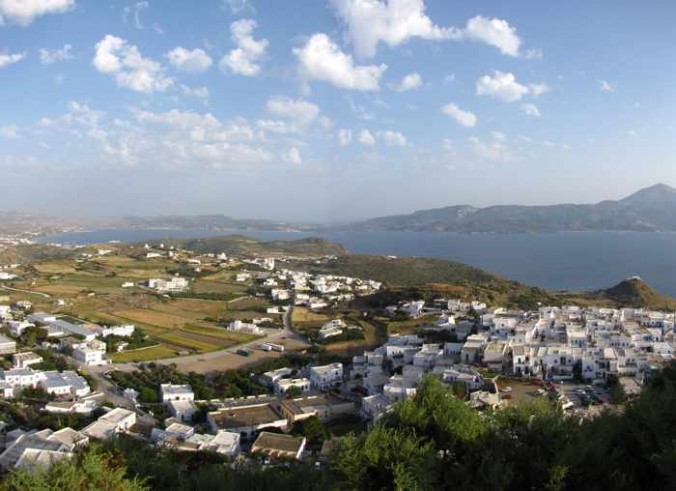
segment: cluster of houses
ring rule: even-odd
[[[56,431],[49,429],[26,431],[20,429],[12,430],[6,434],[3,449],[0,455],[0,470],[7,471],[12,469],[23,468],[29,470],[46,469],[59,460],[72,458],[78,450],[88,445],[91,440],[107,440],[120,433],[127,432],[136,424],[137,416],[135,412],[120,408],[115,408],[108,411],[86,427],[79,431],[69,427]]]
[[[611,377],[617,377],[624,387],[638,391],[652,373],[674,359],[676,336],[674,329],[674,314],[633,308],[616,309],[572,306],[556,307],[544,306],[535,311],[511,311],[504,308],[489,309],[484,303],[438,299],[427,309],[424,301],[403,302],[386,310],[391,313],[399,311],[411,317],[432,316],[432,320],[421,322],[419,334],[391,336],[385,344],[354,358],[346,384],[363,390],[361,413],[367,419],[374,420],[389,409],[396,400],[413,396],[422,377],[430,372],[449,384],[462,383],[466,388],[470,404],[475,407],[494,406],[502,403],[502,394],[492,382],[484,380],[478,368],[487,368],[496,374],[535,378],[547,381],[580,381],[586,383],[603,383]],[[425,344],[424,335],[429,332],[446,332],[451,342]],[[565,408],[573,406],[568,400],[562,400]]]
[[[132,324],[109,326],[83,321],[67,316],[62,316],[43,312],[31,313],[26,314],[26,302],[18,302],[13,305],[0,305],[0,323],[11,337],[0,335],[0,355],[14,354],[17,350],[15,338],[20,337],[29,328],[41,327],[45,332],[47,339],[42,343],[44,347],[57,348],[63,348],[67,346],[72,349],[72,357],[80,363],[87,366],[107,364],[106,351],[106,344],[101,341],[109,336],[115,336],[123,338],[132,336],[136,327]]]
[[[90,393],[90,387],[85,379],[73,371],[47,371],[35,370],[26,365],[27,357],[19,358],[15,354],[15,366],[7,370],[0,370],[0,396],[5,399],[11,399],[20,394],[24,389],[41,387],[47,393],[58,397],[75,398],[83,397]],[[41,357],[34,355],[30,362],[34,364],[42,362]]]
[[[313,274],[306,272],[281,269],[264,280],[263,286],[270,288],[270,296],[274,302],[284,302],[293,300],[294,304],[305,306],[311,309],[321,309],[342,302],[350,301],[359,296],[369,295],[378,291],[382,286],[380,282],[344,276]]]

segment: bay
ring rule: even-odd
[[[191,230],[102,229],[85,232],[66,233],[38,238],[40,243],[84,244],[103,243],[115,240],[123,242],[142,242],[148,240],[236,235],[246,235],[262,240],[293,240],[311,236],[324,238],[342,245],[352,253],[442,258],[469,264],[513,280],[554,290],[590,290],[609,287],[630,276],[639,276],[660,292],[676,297],[676,234],[645,232],[570,232],[496,235],[431,232],[308,232],[244,231],[222,232]]]

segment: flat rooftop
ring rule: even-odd
[[[222,409],[218,411],[209,413],[216,425],[220,428],[237,428],[258,425],[279,420],[284,419],[279,411],[269,404],[246,407],[237,407]]]
[[[251,448],[252,452],[261,451],[268,453],[296,454],[303,447],[303,438],[299,438],[288,435],[266,432],[261,432]]]

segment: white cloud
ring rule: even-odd
[[[473,127],[477,124],[477,119],[476,115],[470,112],[460,109],[456,104],[450,103],[441,108],[442,112],[456,120],[460,124],[465,127]]]
[[[615,90],[615,86],[609,82],[605,80],[601,80],[600,82],[599,80],[599,87],[602,92],[614,92]]]
[[[320,115],[320,110],[318,106],[303,99],[294,100],[287,97],[276,96],[269,99],[266,104],[267,111],[280,118],[293,120],[303,124],[309,123],[315,120]]]
[[[358,57],[371,57],[375,55],[379,43],[383,42],[392,47],[406,42],[412,38],[419,38],[433,40],[447,39],[461,34],[454,28],[447,29],[435,25],[425,13],[425,6],[423,0],[388,0],[384,1],[376,0],[329,0],[335,11],[343,21],[347,28],[346,36]]]
[[[24,53],[14,53],[12,54],[0,53],[0,68],[16,63],[20,61],[25,58],[26,54]]]
[[[373,135],[366,129],[362,129],[360,132],[358,140],[360,144],[372,146],[375,145],[375,139]]]
[[[299,130],[298,126],[287,121],[277,120],[258,120],[257,125],[262,131],[278,134],[288,134],[297,133]]]
[[[5,19],[22,26],[26,26],[32,23],[34,19],[40,16],[48,14],[64,13],[75,7],[75,0],[0,0],[0,23]]]
[[[211,58],[203,49],[197,49],[189,50],[182,47],[177,47],[166,54],[169,61],[177,70],[189,73],[200,73],[209,69],[213,63]]]
[[[425,0],[329,0],[336,14],[344,23],[347,29],[346,37],[359,58],[373,57],[376,53],[378,44],[382,42],[393,48],[414,38],[430,40],[452,40],[457,41],[470,40],[484,43],[497,48],[504,54],[510,56],[520,56],[520,47],[522,42],[515,29],[505,20],[476,16],[468,20],[464,28],[438,26],[425,14]]]
[[[529,93],[535,97],[537,97],[543,94],[551,91],[551,89],[547,84],[543,83],[538,83],[540,84],[531,84],[528,86],[529,90]]]
[[[492,76],[486,75],[477,80],[476,87],[476,94],[490,96],[504,102],[513,102],[520,101],[524,96],[529,95],[536,97],[551,90],[548,85],[543,83],[537,84],[531,84],[527,86],[521,84],[516,81],[516,77],[511,73],[504,73],[496,70]]]
[[[205,101],[209,98],[209,92],[208,88],[204,86],[192,88],[181,84],[180,88],[183,94],[189,96],[196,97]]]
[[[530,103],[525,103],[521,105],[521,107],[523,111],[527,116],[535,117],[539,117],[542,115],[541,114],[538,107],[534,104]]]
[[[480,16],[476,16],[468,21],[463,32],[465,38],[472,40],[479,41],[499,49],[501,53],[510,56],[515,57],[519,56],[519,52],[521,41],[516,32],[515,28],[509,25],[508,21],[493,18],[491,19]]]
[[[330,83],[337,87],[347,89],[365,91],[379,90],[379,82],[388,65],[355,65],[352,56],[344,53],[326,34],[320,33],[313,35],[302,48],[293,49],[299,61],[300,74],[306,80],[316,80]]]
[[[402,92],[416,89],[422,86],[422,77],[418,73],[415,72],[405,75],[402,80],[398,82],[392,82],[388,84],[388,87],[398,92]]]
[[[96,53],[92,63],[99,72],[114,76],[118,85],[138,92],[149,93],[156,91],[164,91],[173,84],[173,80],[165,75],[163,69],[159,63],[142,56],[137,47],[120,38],[108,35],[95,45]]]
[[[231,38],[237,47],[231,51],[221,59],[220,64],[221,68],[243,76],[256,76],[260,71],[261,67],[260,63],[265,54],[267,48],[269,44],[266,39],[255,40],[252,34],[257,25],[256,21],[249,19],[243,19],[232,23],[230,27],[231,33]]]
[[[493,140],[485,141],[475,137],[468,138],[468,141],[474,154],[479,158],[483,160],[502,162],[506,162],[511,161],[515,158],[508,149],[505,144],[504,134],[499,133],[493,135]]]
[[[346,129],[342,129],[338,131],[337,135],[338,141],[341,146],[345,146],[349,145],[352,139],[352,132]]]
[[[0,127],[0,137],[8,138],[13,139],[18,138],[18,127],[15,125],[6,125],[8,126],[4,126]]]
[[[42,64],[53,64],[58,62],[65,61],[73,59],[73,55],[71,53],[72,46],[69,44],[65,44],[62,48],[54,50],[42,49],[39,50],[40,62]]]
[[[298,165],[302,164],[302,160],[301,155],[297,147],[292,147],[281,157],[284,161],[291,164]]]
[[[407,146],[407,141],[403,134],[396,131],[387,130],[385,131],[378,131],[377,136],[389,146]]]

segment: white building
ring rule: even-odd
[[[275,381],[274,386],[275,393],[280,394],[284,394],[290,389],[294,387],[300,389],[302,393],[309,391],[311,387],[310,381],[306,378],[283,378]]]
[[[122,432],[128,431],[136,422],[136,413],[122,408],[115,408],[100,417],[99,419],[83,429],[82,432],[92,438],[103,440],[109,439]]]
[[[189,284],[188,279],[176,276],[169,280],[161,279],[148,279],[148,287],[156,290],[161,293],[178,292],[183,292],[188,288]]]
[[[12,354],[16,352],[16,341],[0,334],[0,355]]]
[[[257,325],[253,323],[246,323],[240,320],[236,320],[227,325],[226,329],[229,331],[243,332],[258,335],[264,335],[265,331]]]
[[[29,366],[33,365],[38,364],[44,361],[42,357],[32,352],[25,352],[21,353],[17,353],[13,355],[13,360],[14,368],[19,368],[19,369],[31,367]]]
[[[330,337],[337,336],[343,333],[344,328],[346,327],[345,322],[340,319],[334,319],[324,324],[320,329],[318,333],[319,339],[324,340]]]
[[[333,363],[328,365],[311,367],[310,370],[310,380],[312,387],[313,387],[319,390],[326,390],[337,387],[342,383],[343,377],[343,367],[342,363]]]
[[[108,361],[105,356],[105,353],[98,349],[88,347],[86,348],[73,349],[73,358],[74,358],[82,363],[87,366],[93,366],[104,365],[108,363]]]
[[[160,388],[162,400],[165,404],[169,401],[194,401],[195,398],[194,393],[190,385],[175,385],[170,383],[168,384],[161,384]]]

